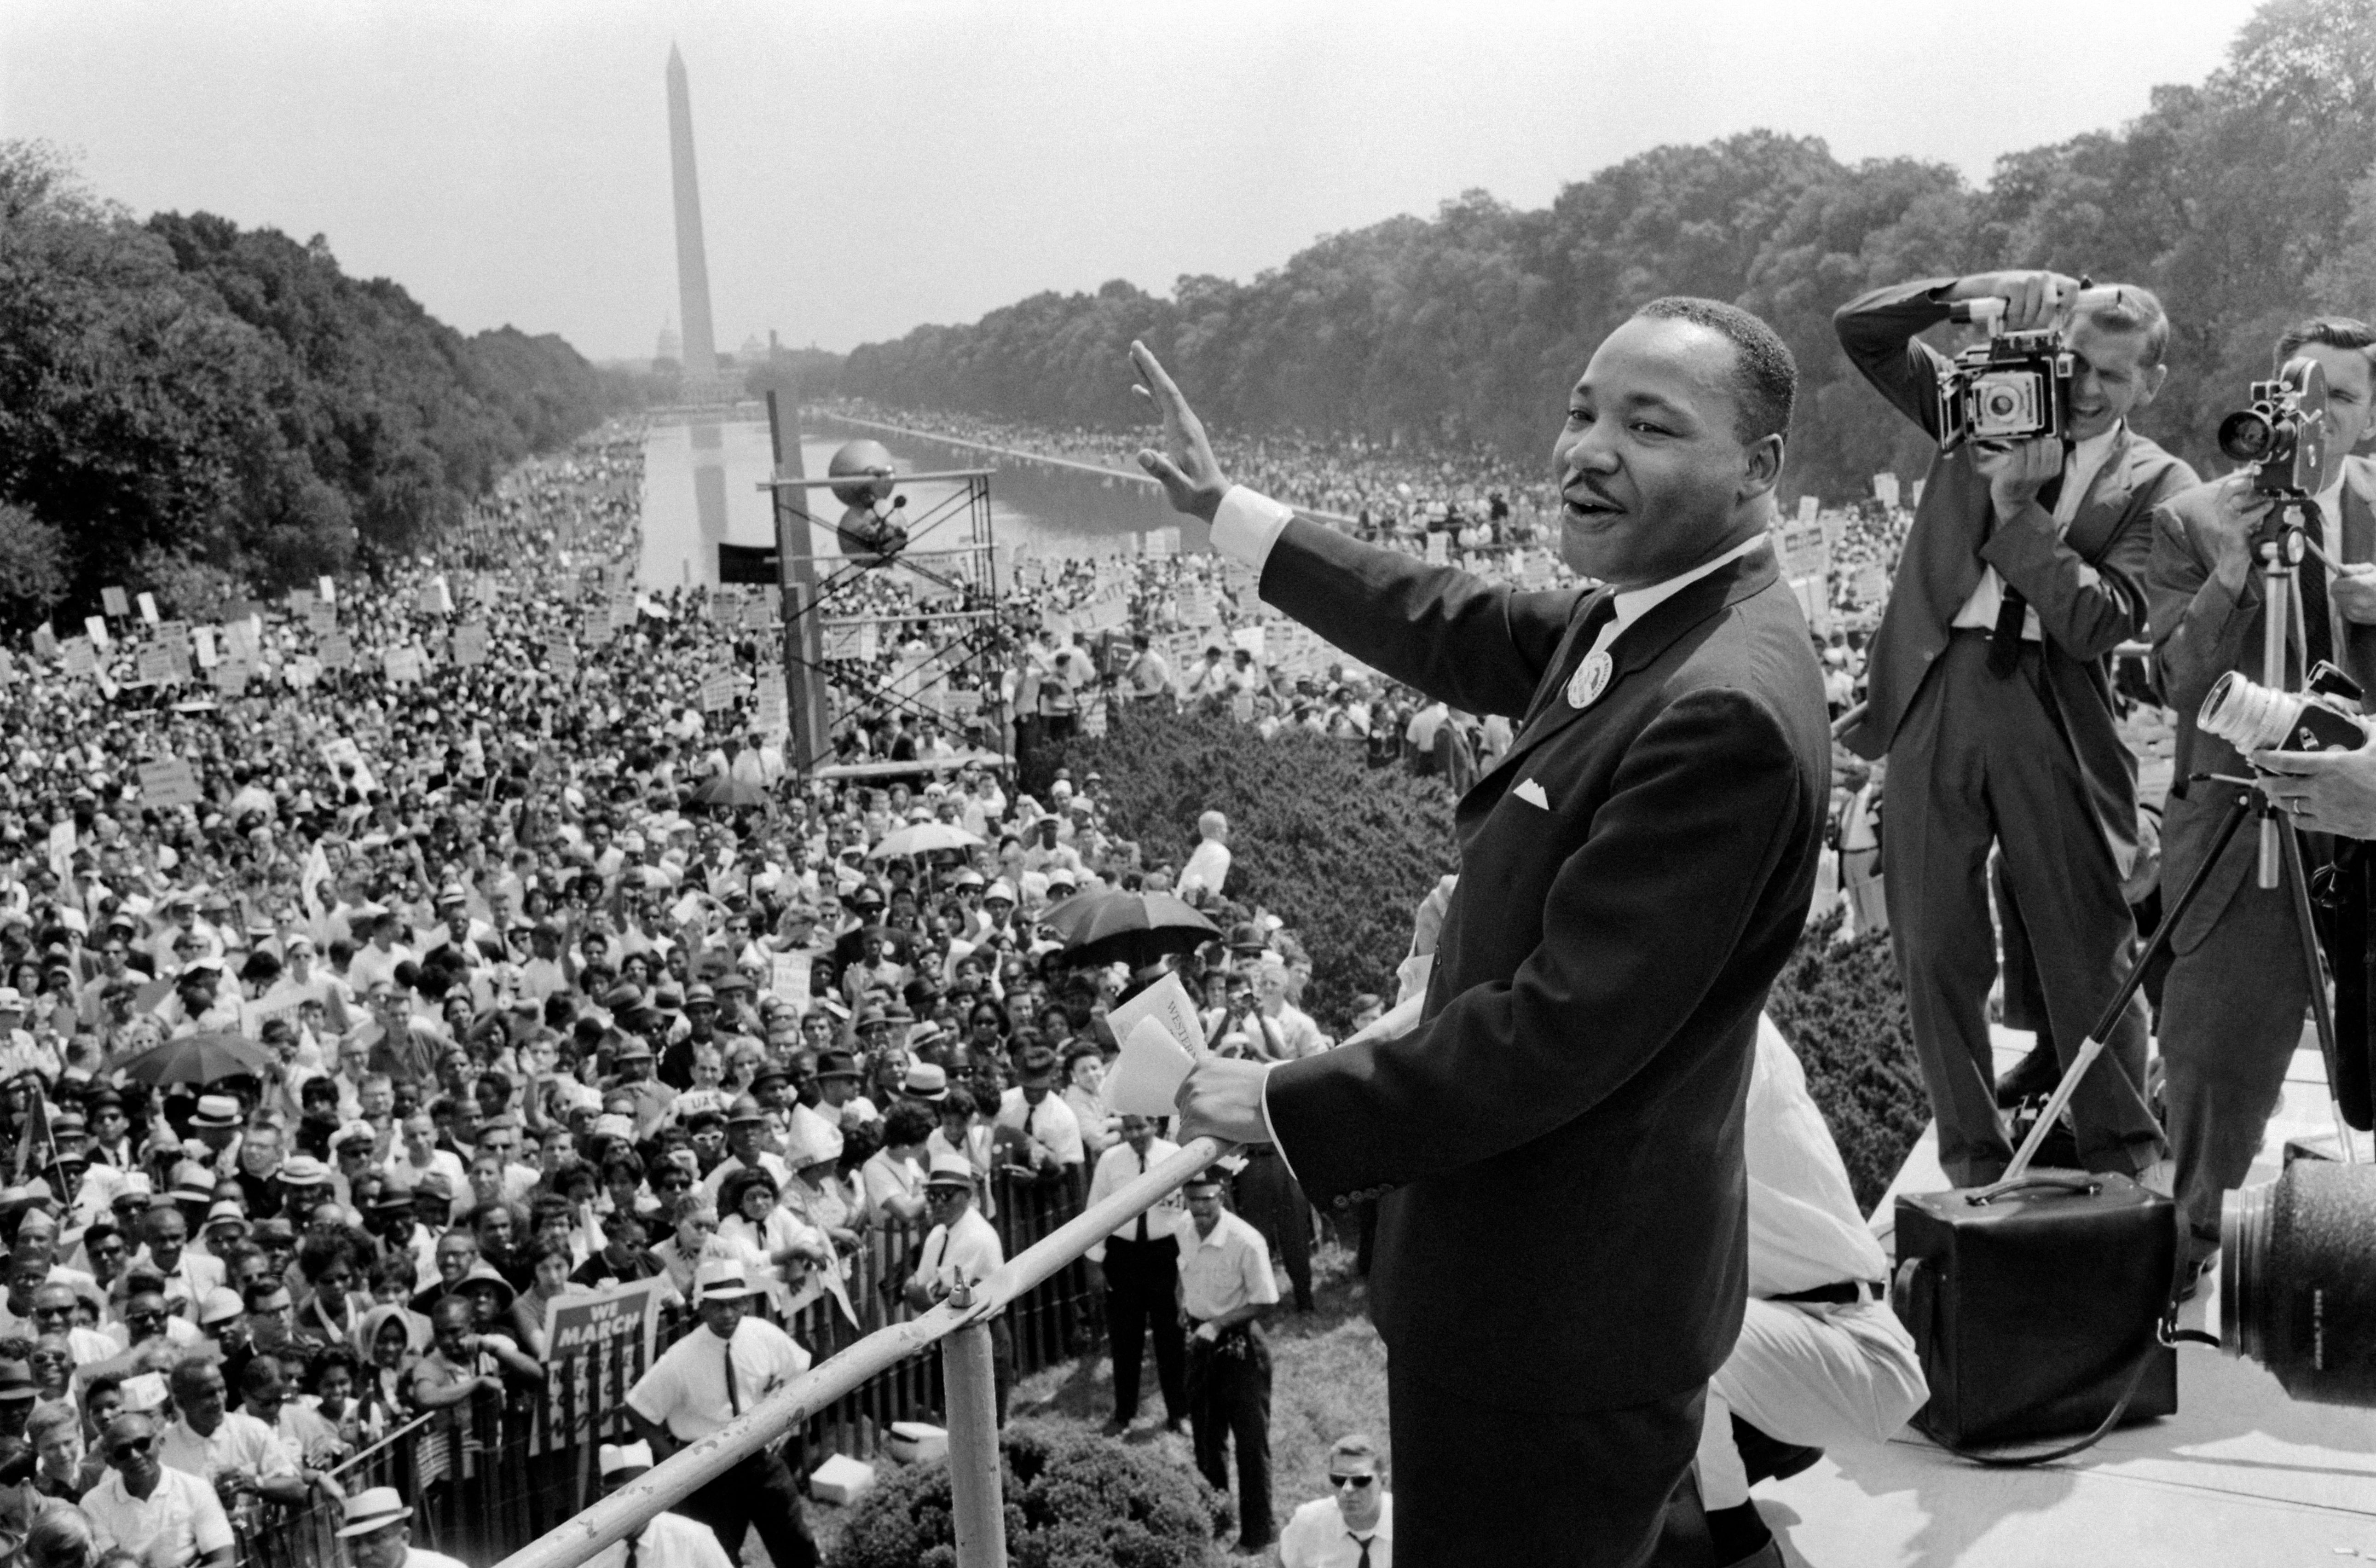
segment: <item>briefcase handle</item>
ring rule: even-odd
[[[2027,1173],[1965,1193],[1965,1202],[1975,1206],[1985,1206],[2000,1198],[2032,1191],[2052,1191],[2073,1195],[2093,1195],[2101,1190],[2101,1183],[2092,1175],[2084,1172],[2049,1170]]]

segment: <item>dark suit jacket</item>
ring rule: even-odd
[[[2124,869],[2135,851],[2135,760],[2118,734],[2107,660],[2119,643],[2144,635],[2147,604],[2143,578],[2151,547],[2150,512],[2162,501],[2196,482],[2192,470],[2144,436],[2124,429],[2064,532],[2059,535],[2050,512],[2034,502],[2009,524],[1994,525],[1989,479],[1978,469],[1972,445],[1933,458],[1868,661],[1868,704],[1862,719],[1843,739],[1857,755],[1884,757],[1933,660],[1947,647],[1952,621],[1991,564],[2039,615],[2046,696],[2053,703],[2082,772],[2098,828]],[[1914,335],[1948,318],[1948,278],[1874,291],[1841,308],[1835,327],[1852,362],[1894,407],[1936,435],[1931,398],[1945,359]]]
[[[1443,924],[1422,1024],[1400,1039],[1351,1045],[1276,1068],[1266,1096],[1278,1144],[1308,1194],[1325,1208],[1382,1194],[1372,1309],[1397,1369],[1512,1409],[1607,1410],[1680,1392],[1706,1379],[1736,1338],[1746,1292],[1742,1119],[1758,1009],[1806,921],[1829,784],[1825,707],[1806,624],[1768,550],[1729,564],[1654,608],[1616,640],[1609,688],[1580,712],[1561,693],[1589,646],[1574,635],[1592,595],[1519,592],[1354,541],[1299,517],[1276,542],[1260,583],[1263,598],[1360,659],[1467,711],[1532,717],[1508,752],[1458,802],[1462,875]]]
[[[2216,481],[2185,491],[2153,512],[2153,549],[2147,574],[2156,664],[2166,700],[2178,716],[2174,777],[2163,821],[2162,886],[2173,899],[2205,855],[2239,790],[2234,787],[2187,782],[2197,774],[2248,776],[2251,769],[2225,741],[2200,731],[2197,719],[2204,699],[2221,675],[2235,669],[2262,681],[2263,596],[2258,572],[2249,573],[2240,593],[2231,593],[2213,578],[2214,536],[2225,526],[2216,519]],[[2200,945],[2257,864],[2258,832],[2249,823],[2236,837],[2171,939],[2177,952],[2190,952]],[[2376,461],[2346,458],[2342,528],[2343,560],[2376,562]],[[2350,624],[2336,661],[2366,689],[2376,694],[2376,626]],[[2275,961],[2294,962],[2291,952],[2275,956]]]

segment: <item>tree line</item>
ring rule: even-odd
[[[505,328],[467,337],[434,318],[393,281],[347,276],[319,235],[306,243],[210,215],[160,213],[143,220],[89,192],[53,148],[0,141],[0,619],[13,624],[95,611],[104,585],[155,590],[169,613],[201,615],[224,597],[291,585],[414,551],[459,519],[509,464],[567,441],[600,422],[622,392],[561,339]]]
[[[1477,190],[1444,204],[1432,221],[1406,216],[1321,240],[1249,282],[1182,276],[1167,299],[1117,279],[1090,293],[1034,295],[963,326],[931,326],[851,351],[838,390],[888,403],[1060,425],[1123,428],[1146,423],[1124,367],[1126,344],[1145,338],[1211,418],[1244,432],[1301,430],[1449,449],[1486,445],[1528,465],[1546,461],[1569,385],[1602,337],[1646,300],[1670,293],[1729,299],[1771,321],[1797,354],[1802,379],[1785,491],[1842,501],[1869,493],[1874,473],[1921,474],[1928,444],[1869,389],[1835,345],[1831,313],[1864,289],[1929,276],[2033,266],[2155,288],[2174,322],[2168,386],[2137,425],[2208,472],[2220,467],[2209,434],[2267,366],[2276,330],[2312,307],[2376,316],[2376,6],[2364,0],[2268,0],[2233,40],[2226,65],[2202,85],[2156,88],[2147,113],[2122,127],[2004,156],[1981,189],[1947,166],[1898,158],[1843,164],[1820,139],[1758,131],[1701,145],[1658,148],[1567,185],[1546,209],[1522,211]],[[2019,89],[1945,61],[1929,90],[1946,102]]]

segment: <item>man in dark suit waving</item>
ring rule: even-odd
[[[1796,378],[1788,348],[1757,318],[1715,301],[1660,300],[1610,334],[1571,392],[1555,449],[1564,560],[1603,588],[1527,593],[1355,541],[1226,481],[1182,395],[1142,346],[1133,355],[1163,417],[1169,454],[1141,454],[1180,509],[1212,521],[1216,549],[1258,569],[1260,596],[1348,651],[1455,707],[1523,721],[1515,742],[1458,802],[1462,876],[1444,917],[1422,1020],[1410,1031],[1275,1065],[1206,1058],[1181,1090],[1184,1133],[1275,1145],[1307,1193],[1328,1208],[1382,1196],[1372,1302],[1388,1352],[1400,1563],[1638,1564],[1654,1550],[1664,1506],[1692,1461],[1706,1380],[1736,1338],[1746,1289],[1742,1111],[1760,1005],[1807,918],[1829,779],[1825,707],[1806,626],[1765,540]]]

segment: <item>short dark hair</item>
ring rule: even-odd
[[[2272,365],[2279,371],[2305,347],[2314,344],[2363,351],[2376,358],[2376,328],[2358,319],[2338,315],[2318,315],[2293,324],[2277,339]]]
[[[2106,332],[2142,334],[2144,339],[2144,365],[2150,367],[2163,363],[2170,330],[2166,312],[2155,292],[2134,284],[2096,285],[2079,304],[2074,315]]]
[[[1798,382],[1798,369],[1789,348],[1765,321],[1739,307],[1717,300],[1683,296],[1666,296],[1646,303],[1634,313],[1640,318],[1685,321],[1723,336],[1737,350],[1733,391],[1739,407],[1734,432],[1745,446],[1769,436],[1785,436],[1791,418]]]

